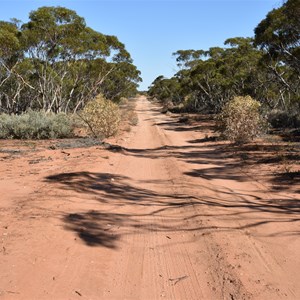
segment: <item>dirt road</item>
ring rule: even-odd
[[[299,195],[286,191],[274,191],[267,184],[247,175],[234,166],[233,160],[223,157],[222,151],[217,151],[206,144],[205,136],[209,128],[204,124],[195,128],[175,122],[173,118],[161,114],[156,106],[141,97],[136,105],[140,124],[118,142],[123,146],[123,151],[108,151],[96,146],[86,149],[49,150],[41,148],[31,151],[17,152],[9,156],[3,152],[0,163],[0,299],[234,299],[300,299],[300,222]]]

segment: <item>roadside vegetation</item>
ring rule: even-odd
[[[141,80],[140,74],[124,44],[119,41],[117,37],[103,34],[94,30],[86,25],[85,20],[74,11],[61,7],[42,7],[29,13],[29,20],[26,24],[13,18],[10,22],[0,20],[0,116],[1,138],[56,138],[72,136],[72,124],[76,114],[86,113],[94,104],[99,102],[97,97],[101,97],[106,112],[111,109],[110,115],[115,113],[115,107],[122,97],[130,97],[136,94],[138,84]],[[104,105],[105,99],[111,99]],[[105,132],[104,136],[112,134]]]
[[[261,134],[266,131],[268,125],[266,121],[261,115],[259,111],[261,104],[257,101],[248,96],[243,97],[237,96],[225,104],[221,112],[217,117],[218,124],[219,130],[225,138],[238,144],[242,144],[250,141]]]
[[[102,96],[98,96],[95,100],[91,101],[86,105],[81,114],[78,114],[86,124],[91,134],[95,137],[106,138],[114,135],[117,133],[121,119],[120,112],[118,105],[109,100],[104,99]]]
[[[33,111],[31,110],[26,113],[19,115],[12,115],[4,114],[0,115],[0,138],[5,139],[9,139],[13,138],[18,139],[39,139],[62,138],[73,137],[73,119],[63,113],[53,114],[55,113],[49,113],[47,114],[43,111]]]
[[[171,79],[160,76],[155,79],[149,88],[148,93],[152,99],[156,98],[164,104],[164,111],[183,112],[198,112],[206,114],[219,114],[230,117],[226,119],[227,125],[221,127],[221,131],[231,140],[240,142],[242,128],[247,128],[251,131],[244,140],[245,142],[259,134],[262,130],[257,130],[260,126],[262,116],[270,123],[273,128],[300,128],[300,50],[299,46],[300,40],[300,24],[299,20],[300,8],[298,0],[288,0],[279,8],[273,10],[255,27],[255,37],[240,37],[230,38],[225,41],[225,47],[212,47],[207,50],[179,50],[173,54],[176,58],[179,70]],[[236,101],[231,99],[251,99],[255,99],[255,118],[250,121],[251,115],[246,116],[244,108],[246,101]],[[240,118],[244,110],[245,118]],[[256,128],[251,127],[257,122]],[[241,125],[243,119],[245,123]],[[250,129],[248,126],[251,121]]]

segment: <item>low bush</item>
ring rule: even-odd
[[[80,115],[83,120],[87,125],[89,129],[91,134],[96,137],[105,138],[112,136],[116,134],[118,130],[120,122],[120,111],[118,105],[109,100],[105,99],[101,96],[99,96],[95,99],[87,103]]]
[[[162,104],[163,104],[163,106],[161,110],[161,113],[165,114],[169,111],[171,111],[174,107],[174,105],[172,101],[168,99],[165,99]]]
[[[137,126],[139,121],[138,116],[136,112],[136,98],[126,99],[128,98],[121,98],[119,104],[121,119],[121,126],[126,131],[130,131],[132,129],[128,129],[132,126]]]
[[[129,117],[129,124],[133,126],[137,126],[139,121],[138,116],[136,112],[132,111]]]
[[[290,112],[279,110],[272,110],[268,115],[268,120],[271,125],[275,128],[299,128],[300,126],[300,114],[296,112]]]
[[[118,103],[120,107],[126,107],[127,106],[129,102],[128,98],[122,97],[121,97]]]
[[[260,103],[249,96],[238,96],[233,99],[225,104],[221,112],[217,117],[218,124],[218,128],[221,132],[224,137],[229,140],[239,144],[245,143],[250,141],[262,133],[267,129],[267,122],[263,118],[260,113]]]
[[[30,111],[21,115],[14,115],[0,114],[0,138],[5,139],[3,138],[28,139],[41,139],[58,138],[62,138],[71,137],[73,134],[73,128],[71,119],[67,115],[62,113],[56,114],[51,113],[47,114],[43,111]]]

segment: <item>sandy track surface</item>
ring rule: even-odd
[[[156,106],[148,102],[145,97],[140,97],[137,103],[139,125],[120,141],[123,151],[108,151],[96,146],[87,149],[45,150],[17,152],[12,155],[1,153],[0,170],[0,299],[234,299],[300,299],[300,219],[299,198],[297,194],[285,191],[273,191],[264,183],[234,168],[230,160],[222,158],[222,152],[216,152],[205,143],[205,125],[201,130],[177,123],[170,117],[161,114]]]

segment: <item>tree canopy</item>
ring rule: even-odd
[[[47,111],[63,112],[75,111],[83,107],[85,103],[101,93],[106,97],[116,101],[122,97],[134,94],[138,85],[141,80],[140,73],[134,65],[133,61],[124,44],[119,41],[117,37],[103,34],[94,30],[86,25],[85,20],[74,11],[63,7],[41,7],[29,14],[29,21],[23,24],[16,19],[9,22],[0,21],[0,111],[10,113],[19,113],[28,109],[43,109]]]
[[[224,43],[224,47],[212,47],[207,50],[179,50],[173,53],[178,64],[179,70],[170,80],[161,76],[155,79],[149,88],[149,94],[163,100],[170,100],[177,104],[180,103],[187,110],[213,112],[219,112],[223,105],[236,96],[244,96],[248,95],[260,101],[266,110],[278,109],[286,111],[300,111],[300,32],[300,23],[299,19],[300,11],[299,0],[288,0],[280,7],[269,12],[265,19],[261,21],[255,29],[255,34],[254,38],[244,37],[236,37],[227,39]]]

